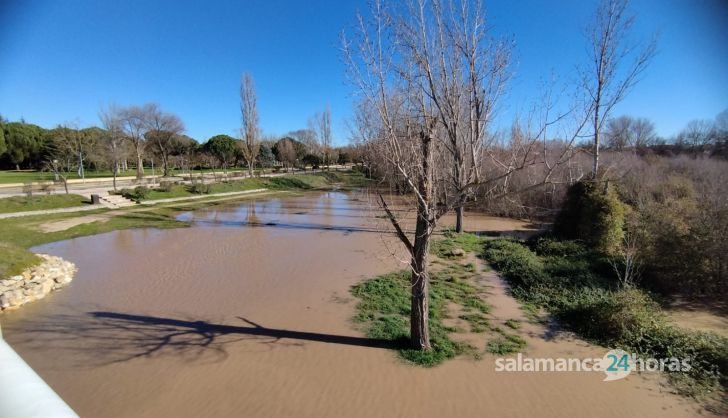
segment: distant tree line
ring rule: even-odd
[[[0,119],[0,170],[45,170],[63,174],[76,173],[82,177],[84,170],[106,170],[116,173],[134,171],[139,178],[144,176],[143,167],[155,166],[157,175],[170,175],[174,169],[176,172],[202,168],[226,170],[233,168],[253,169],[251,162],[255,161],[255,167],[265,169],[277,167],[289,168],[318,167],[326,164],[348,164],[354,162],[357,153],[351,146],[335,147],[322,145],[313,129],[301,129],[280,137],[262,135],[253,148],[255,155],[246,154],[247,146],[245,140],[222,134],[213,136],[202,143],[184,134],[186,128],[178,116],[162,111],[155,103],[141,106],[112,107],[101,112],[101,127],[78,128],[72,125],[61,125],[48,129],[24,121],[12,122]]]

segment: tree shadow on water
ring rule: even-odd
[[[176,357],[185,362],[213,363],[225,360],[228,356],[228,348],[235,344],[244,351],[256,351],[282,346],[302,346],[307,342],[316,342],[374,348],[397,349],[399,343],[388,340],[272,328],[263,326],[243,317],[238,317],[245,325],[218,324],[204,321],[179,319],[101,311],[92,311],[85,316],[63,315],[31,324],[26,324],[13,340],[24,349],[60,351],[73,354],[63,362],[72,361],[75,367],[96,367],[144,358]]]

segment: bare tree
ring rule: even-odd
[[[105,132],[105,138],[102,139],[105,141],[106,154],[110,160],[113,176],[113,190],[117,191],[117,178],[120,168],[122,158],[125,152],[123,143],[124,137],[121,126],[120,111],[117,107],[112,105],[107,109],[102,109],[99,114],[100,119]]]
[[[629,116],[621,116],[617,118],[610,119],[607,123],[605,134],[605,142],[608,147],[617,150],[621,150],[632,147],[637,148],[642,148],[654,144],[657,137],[654,125],[651,121],[643,118],[633,118]]]
[[[310,117],[308,123],[309,127],[306,129],[299,129],[286,134],[290,137],[302,143],[306,148],[306,153],[316,155],[322,155],[321,147],[317,139],[315,117]]]
[[[145,139],[152,143],[161,157],[163,165],[163,177],[169,177],[169,164],[170,154],[174,151],[176,138],[183,133],[185,129],[184,125],[180,118],[173,114],[164,112],[155,104],[150,104],[145,106],[146,126],[147,131],[144,135]]]
[[[241,149],[243,157],[247,163],[250,177],[254,176],[253,175],[255,163],[259,153],[260,147],[259,136],[260,138],[259,120],[257,110],[257,101],[254,83],[252,77],[249,73],[245,73],[241,78],[240,92],[241,104],[241,118],[242,122],[241,127]]]
[[[45,166],[48,170],[53,172],[56,179],[63,182],[66,194],[68,194],[68,188],[67,181],[69,176],[75,169],[79,177],[83,177],[83,145],[82,136],[78,129],[64,125],[60,125],[50,132],[50,142],[46,145],[47,159]]]
[[[687,125],[679,134],[677,140],[678,144],[696,148],[702,148],[714,142],[717,133],[713,122],[709,120],[692,120]]]
[[[297,157],[297,153],[294,145],[292,141],[285,139],[283,139],[278,142],[276,147],[279,160],[283,163],[286,171],[288,171],[288,168],[294,165],[296,161]]]
[[[632,287],[639,277],[641,266],[639,255],[639,250],[640,246],[636,235],[627,231],[624,237],[622,246],[618,255],[609,259],[617,277],[620,287]]]
[[[330,164],[332,148],[331,117],[331,112],[330,107],[328,103],[324,111],[316,114],[313,119],[314,121],[313,125],[320,145],[324,164],[328,168]]]
[[[147,144],[145,140],[144,135],[148,127],[148,116],[152,110],[150,105],[146,105],[141,107],[137,106],[131,106],[123,109],[119,112],[121,129],[128,141],[132,144],[137,161],[136,174],[137,180],[141,180],[144,176],[143,161],[144,152]]]
[[[519,192],[509,186],[513,173],[539,165],[539,177],[519,190],[528,190],[550,181],[555,170],[568,161],[576,139],[588,120],[585,114],[575,119],[576,127],[559,151],[549,153],[546,149],[547,128],[566,116],[552,117],[553,105],[549,99],[544,101],[538,120],[524,125],[508,144],[499,143],[496,136],[487,135],[487,126],[509,74],[508,67],[510,47],[507,42],[494,40],[487,33],[488,28],[480,5],[467,1],[414,0],[405,6],[375,1],[372,6],[372,17],[368,20],[360,16],[357,36],[350,40],[344,37],[343,46],[349,77],[358,90],[360,100],[356,109],[354,135],[360,136],[358,143],[372,155],[364,159],[370,167],[413,196],[416,218],[414,234],[405,230],[381,193],[379,201],[398,237],[410,254],[411,282],[411,338],[414,349],[430,350],[428,314],[428,253],[431,237],[441,216],[455,208],[461,207],[474,188],[479,187],[489,199]],[[482,172],[487,160],[490,164],[489,170]]]
[[[601,0],[595,15],[595,19],[588,32],[590,47],[590,64],[581,70],[582,84],[588,96],[588,107],[591,113],[593,136],[593,178],[597,177],[599,168],[600,134],[613,109],[636,84],[656,53],[656,42],[654,38],[644,45],[635,44],[630,41],[631,30],[634,23],[634,17],[628,13],[629,0]]]

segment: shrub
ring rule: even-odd
[[[582,240],[604,254],[616,254],[621,246],[624,236],[624,206],[620,201],[613,187],[607,187],[591,181],[581,181],[576,183],[569,188],[565,202],[554,224],[554,233],[561,238]]]
[[[211,186],[208,184],[199,183],[195,183],[190,186],[189,190],[191,193],[200,194],[209,194],[211,191]]]
[[[171,192],[175,183],[168,181],[161,181],[159,185],[158,190],[164,192]]]
[[[148,198],[150,191],[146,186],[138,186],[133,189],[125,188],[121,189],[120,193],[123,197],[139,202]]]
[[[539,257],[525,246],[512,240],[501,239],[485,242],[485,257],[511,283],[513,295],[523,302],[545,308],[559,319],[564,327],[596,343],[637,353],[644,357],[661,358],[690,358],[691,371],[670,373],[670,379],[681,393],[688,395],[704,394],[728,384],[728,339],[715,334],[682,329],[672,325],[649,294],[636,288],[614,290],[609,286],[610,282],[599,274],[601,258],[587,250],[581,251],[571,243],[560,245],[537,241],[532,245],[545,253],[560,254],[551,256]],[[507,341],[501,339],[489,345],[489,349],[498,352],[507,351]]]

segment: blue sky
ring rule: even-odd
[[[351,114],[352,88],[347,84],[339,50],[339,33],[354,24],[356,11],[366,9],[366,1],[281,1],[275,0],[205,1],[20,1],[0,0],[0,114],[11,120],[23,119],[47,127],[70,122],[82,126],[98,124],[98,109],[110,103],[124,105],[154,102],[183,118],[189,135],[202,141],[218,133],[236,134],[239,123],[239,81],[242,71],[251,72],[256,80],[261,124],[266,133],[281,134],[306,126],[309,116],[331,104],[336,144],[347,141],[345,121]],[[660,135],[669,136],[678,132],[690,119],[711,118],[728,107],[728,3],[724,0],[633,0],[632,6],[638,17],[637,34],[646,36],[659,31],[659,52],[642,81],[614,113],[653,119]],[[503,124],[534,101],[541,81],[555,72],[564,82],[573,79],[575,66],[586,59],[583,32],[595,5],[590,1],[485,1],[495,33],[512,36],[516,43],[514,77],[499,120]]]

